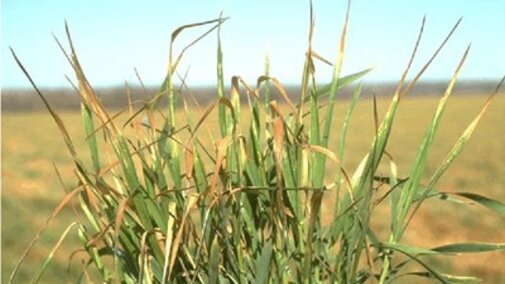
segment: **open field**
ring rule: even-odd
[[[58,169],[67,190],[75,186],[70,155],[66,151],[56,126],[46,112],[13,112],[2,115],[2,283],[6,281],[16,261],[65,193],[52,164]],[[505,202],[505,98],[501,93],[494,102],[466,148],[438,185],[439,189],[446,191],[475,192]],[[472,240],[483,242],[503,242],[505,238],[505,219],[478,205],[467,206],[438,200],[434,200],[425,204],[407,233],[405,242],[423,247]],[[401,177],[406,175],[437,102],[434,97],[411,97],[402,102],[387,151],[396,159]],[[486,99],[483,95],[451,97],[427,167],[428,175],[434,171],[466,126],[477,113]],[[374,134],[371,99],[365,99],[360,102],[352,119],[348,136],[347,159],[343,166],[352,171],[367,151]],[[486,254],[470,254],[458,259],[452,271],[456,274],[481,276],[488,283],[505,283],[505,251]],[[19,283],[25,282],[35,271],[63,231],[71,222],[71,209],[58,216],[40,240],[25,262],[18,279]],[[79,248],[78,241],[74,238],[66,242],[56,257],[57,261],[43,278],[43,283],[54,283],[54,279],[62,279],[67,266],[69,254]],[[84,138],[81,128],[81,118],[79,113],[69,111],[60,113],[76,145],[84,151]],[[339,128],[348,103],[343,100],[337,107],[334,125]],[[380,98],[378,107],[381,115],[386,109],[388,102],[386,98]],[[218,130],[216,113],[207,124],[207,128]],[[332,137],[330,150],[336,150],[338,128]],[[438,264],[442,267],[448,267],[450,258],[446,257]],[[325,208],[331,208],[331,200],[326,200]],[[335,172],[327,172],[327,177],[331,177]],[[373,224],[380,229],[383,224]]]

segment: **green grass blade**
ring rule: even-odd
[[[338,157],[341,163],[343,163],[345,157],[347,136],[348,131],[352,115],[359,100],[361,96],[362,92],[362,83],[354,90],[352,99],[350,104],[345,115],[342,125],[342,129],[340,135],[339,146]],[[335,202],[337,205],[341,204],[340,199],[340,194],[342,182],[342,169],[336,171],[337,172],[335,198]],[[334,220],[339,216],[341,207],[339,206],[335,206],[334,215]],[[331,230],[334,234],[336,231],[335,222]]]
[[[416,196],[420,185],[420,181],[423,175],[431,146],[432,146],[435,135],[439,127],[440,121],[448,100],[456,83],[457,78],[467,57],[470,47],[468,46],[458,65],[446,90],[444,95],[440,100],[435,113],[423,139],[412,168],[409,174],[409,178],[406,183],[401,192],[398,208],[399,207],[397,219],[397,223],[404,223],[411,206],[413,198]],[[399,240],[401,237],[406,227],[405,225],[401,230],[397,231],[394,237],[395,240]]]
[[[73,228],[78,224],[74,222],[69,225],[64,231],[55,245],[48,255],[46,259],[42,265],[36,273],[31,282],[32,283],[38,283],[40,279],[40,278],[51,262],[53,258],[55,253],[61,245],[71,230]]]
[[[440,253],[436,251],[431,249],[430,249],[415,247],[413,246],[396,243],[383,243],[379,245],[383,248],[391,249],[397,251],[411,255],[435,255]]]
[[[337,84],[336,89],[338,90],[351,84],[357,81],[366,75],[373,70],[373,68],[369,68],[362,71],[361,71],[339,78]],[[333,83],[329,83],[318,89],[316,93],[319,100],[329,96]],[[306,102],[311,98],[307,97]]]
[[[339,85],[339,81],[344,57],[347,34],[351,5],[351,1],[348,1],[345,20],[341,32],[339,49],[335,65],[330,89],[328,99],[328,106],[325,123],[322,127],[322,135],[320,144],[316,144],[327,148],[333,121],[335,99]],[[316,155],[317,159],[317,162],[315,166],[316,175],[314,180],[316,188],[323,183],[326,157],[322,155]],[[316,121],[318,129],[320,124]]]
[[[430,249],[436,251],[440,253],[454,254],[471,253],[475,253],[495,251],[501,251],[505,250],[505,243],[498,244],[486,243],[460,243],[456,244],[450,244]]]
[[[505,75],[499,83],[496,88],[494,92],[489,96],[484,105],[479,113],[474,119],[468,126],[458,140],[446,157],[442,163],[437,169],[430,180],[430,181],[424,192],[424,197],[429,195],[435,185],[443,174],[449,167],[460,153],[472,135],[487,109],[505,81]],[[423,201],[421,199],[421,202],[417,203],[414,208],[406,225],[408,225],[417,211],[421,205]]]
[[[498,213],[503,216],[505,216],[505,204],[496,200],[480,195],[472,193],[462,192],[454,192],[450,193],[453,194],[469,199],[482,205]]]
[[[454,196],[462,197],[476,203],[477,203],[488,208],[496,213],[500,214],[501,216],[505,216],[505,204],[497,200],[492,199],[485,196],[469,192],[440,192],[435,189],[431,189],[430,194],[423,192],[419,198],[416,202],[420,201],[422,199],[426,199],[436,197],[440,198],[441,200],[454,202],[460,204],[467,204],[458,198],[451,197]]]
[[[362,84],[359,84],[357,88],[355,88],[351,102],[348,108],[343,121],[342,126],[339,143],[339,158],[341,162],[343,162],[345,153],[346,153],[345,148],[346,150],[345,144],[347,140],[347,135],[350,124],[351,118],[357,104],[361,96],[362,92]]]
[[[451,283],[475,283],[482,282],[482,280],[476,277],[466,276],[461,276],[446,274],[444,273],[440,275]],[[406,273],[399,275],[391,280],[391,281],[387,283],[395,283],[396,280],[402,277],[410,276],[414,276],[419,277],[431,279],[436,279],[431,273],[427,272],[408,272],[410,273]]]
[[[218,44],[217,51],[217,92],[219,98],[223,98],[225,91],[224,86],[223,63],[223,56],[221,40],[220,31],[221,33],[221,28],[219,25],[217,35],[217,46]],[[218,105],[219,118],[219,122],[221,133],[221,138],[227,136],[227,123],[226,110],[223,105]]]
[[[389,243],[387,244],[382,244],[384,247],[394,251],[397,251],[405,255],[425,268],[430,275],[442,283],[446,284],[450,284],[451,282],[433,268],[428,265],[424,262],[419,259],[416,255],[420,254],[423,255],[437,254],[439,253],[431,250],[413,247],[398,244],[394,243]],[[384,283],[385,278],[381,278],[380,283]]]
[[[267,80],[264,85],[264,100],[265,110],[268,117],[271,114],[269,106],[271,99],[271,85],[270,81]],[[268,53],[265,55],[264,72],[266,77],[270,77],[270,57]]]
[[[94,126],[93,117],[91,108],[83,103],[81,103],[81,110],[84,127],[86,135],[88,141],[88,145],[90,152],[91,159],[96,172],[100,171],[100,161],[98,147]]]
[[[261,253],[255,263],[256,279],[255,277],[254,283],[258,284],[267,283],[270,272],[271,267],[270,262],[273,250],[273,245],[271,240],[270,240],[265,243]]]

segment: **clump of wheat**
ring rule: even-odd
[[[79,185],[67,195],[50,219],[71,200],[77,198],[86,222],[74,222],[62,236],[62,240],[75,227],[86,255],[82,278],[95,273],[105,282],[137,283],[197,282],[202,283],[310,283],[314,282],[361,283],[374,279],[380,283],[389,283],[404,275],[434,278],[443,283],[474,278],[443,274],[423,260],[424,256],[504,249],[504,244],[465,243],[427,249],[402,243],[402,238],[420,206],[430,198],[440,196],[434,186],[465,145],[492,99],[491,95],[476,118],[470,124],[426,185],[421,184],[427,159],[443,113],[469,49],[465,51],[439,103],[407,177],[398,177],[396,164],[386,149],[397,111],[402,101],[438,54],[459,24],[459,20],[430,59],[408,84],[406,80],[423,32],[424,20],[412,55],[393,95],[388,111],[382,121],[375,114],[376,132],[368,153],[355,170],[345,169],[342,165],[346,152],[346,135],[353,111],[361,95],[361,85],[355,86],[354,94],[344,119],[338,145],[329,145],[336,99],[341,88],[355,82],[371,70],[367,70],[341,77],[349,15],[349,9],[342,30],[339,50],[330,84],[319,88],[315,75],[315,60],[324,60],[312,47],[313,26],[312,15],[308,48],[298,102],[294,103],[280,82],[269,74],[269,60],[265,65],[265,72],[252,87],[238,76],[231,78],[231,90],[226,94],[223,72],[220,30],[226,17],[182,26],[172,33],[171,48],[180,33],[195,27],[210,27],[203,35],[176,56],[170,51],[169,68],[165,80],[157,93],[138,109],[131,102],[126,122],[119,124],[116,115],[105,109],[84,75],[67,28],[70,51],[67,57],[75,72],[82,101],[82,114],[91,163],[84,162],[76,151],[62,121],[33,84],[56,122],[73,158]],[[217,30],[217,98],[195,120],[182,94],[184,82],[177,83],[177,67],[185,51],[200,39]],[[373,213],[378,203],[387,203],[390,213],[390,236],[381,240],[370,226],[372,218],[384,218]],[[504,215],[505,205],[479,195],[460,193],[460,197],[471,199]],[[329,197],[335,199],[331,222],[321,223],[322,201]],[[218,117],[219,139],[210,139],[203,129],[214,114]],[[178,101],[184,104],[185,118],[177,120],[176,113]],[[388,177],[377,175],[380,164],[389,167]],[[36,282],[51,260],[51,254],[34,278]],[[167,107],[159,106],[160,99],[167,97]],[[388,187],[387,193],[375,191],[378,186]],[[282,101],[272,100],[272,92],[279,94]],[[412,262],[419,270],[406,270]],[[326,176],[332,170],[332,180]],[[30,80],[28,73],[17,61]]]

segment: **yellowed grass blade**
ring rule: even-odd
[[[196,204],[199,199],[199,195],[190,195],[188,200],[187,202],[186,209],[181,221],[179,223],[179,228],[176,236],[173,242],[172,246],[172,250],[170,254],[171,256],[168,268],[168,274],[167,276],[169,280],[170,278],[175,261],[178,255],[177,252],[179,248],[186,220],[190,212]]]
[[[231,143],[232,143],[233,139],[231,136],[227,136],[221,140],[218,145],[218,151],[216,160],[214,168],[214,172],[211,179],[211,183],[208,191],[208,195],[211,196],[213,195],[217,185],[217,183],[223,162],[224,161],[227,150]]]

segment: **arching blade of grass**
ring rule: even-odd
[[[75,195],[79,193],[82,189],[79,187],[69,192],[53,211],[45,223],[39,230],[37,234],[27,247],[18,261],[9,278],[9,283],[12,283],[17,273],[20,266],[42,234],[49,226],[53,220],[61,211],[72,199]]]
[[[49,112],[58,127],[60,132],[63,137],[68,150],[74,159],[75,161],[77,158],[77,154],[74,146],[66,128],[62,120],[58,115],[52,108],[41,91],[39,89],[21,62],[12,48],[10,48],[11,53],[15,60],[18,65],[24,74],[28,79],[32,87],[33,87],[37,94],[43,102],[46,108]]]
[[[70,232],[72,228],[73,228],[78,224],[74,222],[73,222],[66,228],[60,237],[56,244],[48,255],[46,259],[33,278],[31,283],[38,283],[39,280],[42,275],[47,268],[49,264],[52,260],[54,256],[55,253],[61,245],[62,243]]]
[[[388,243],[386,244],[377,244],[378,246],[400,252],[401,253],[407,255],[409,259],[401,263],[394,268],[396,276],[392,276],[387,283],[392,283],[399,278],[407,276],[417,276],[430,278],[439,280],[440,282],[445,283],[444,280],[449,282],[450,283],[465,283],[473,279],[474,280],[479,278],[451,275],[437,272],[420,260],[421,256],[431,256],[440,254],[457,256],[466,253],[478,253],[505,250],[505,244],[473,243],[462,243],[450,244],[429,249],[414,247],[406,245]],[[407,272],[402,274],[398,274],[402,268],[412,261],[414,261],[422,265],[428,271],[424,272]],[[440,279],[441,276],[444,279]]]
[[[505,204],[499,201],[477,194],[470,192],[450,192],[438,191],[432,188],[429,194],[423,191],[418,198],[413,201],[416,202],[425,202],[421,200],[426,200],[430,198],[440,198],[438,199],[454,202],[461,204],[467,204],[467,202],[463,202],[458,198],[451,197],[454,196],[461,197],[470,201],[473,203],[474,202],[486,207],[491,210],[505,217]]]
[[[472,193],[460,192],[453,192],[452,194],[460,196],[476,202],[481,204],[481,205],[485,206],[494,211],[502,215],[503,216],[505,216],[505,204],[490,198],[486,197],[476,194]]]
[[[407,246],[390,243],[391,244],[382,244],[384,247],[393,251],[396,251],[407,256],[412,260],[421,265],[427,272],[430,276],[444,284],[450,284],[451,282],[447,279],[440,273],[420,259],[418,256],[419,254],[423,255],[430,254],[438,254],[438,252],[426,249],[423,249]],[[380,279],[380,283],[385,283],[386,279],[381,277]]]

